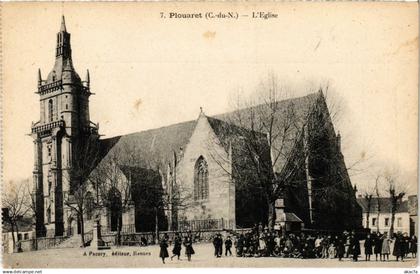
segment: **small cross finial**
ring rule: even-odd
[[[203,113],[203,109],[200,105],[200,113]]]

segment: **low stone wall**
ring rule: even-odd
[[[58,237],[38,238],[34,239],[24,240],[19,241],[18,245],[20,245],[20,250],[23,252],[38,250],[49,249],[57,247],[58,245],[69,238],[70,237],[64,236],[60,236]]]
[[[47,249],[55,247],[61,243],[69,238],[68,236],[57,236],[59,237],[45,238],[37,238],[37,250],[46,249]]]
[[[31,239],[29,240],[24,240],[20,241],[20,245],[22,252],[24,252],[36,250],[35,244],[35,239]]]
[[[138,233],[123,233],[120,235],[121,239],[121,245],[150,245],[157,244],[157,238],[154,232],[140,232]],[[251,229],[238,229],[236,230],[212,230],[194,231],[190,231],[193,237],[193,241],[197,243],[204,242],[209,242],[213,240],[214,235],[220,233],[224,238],[230,235],[235,235],[251,231]],[[160,231],[159,234],[159,240],[166,234],[169,238],[169,243],[171,243],[177,232],[182,238],[187,235],[187,231]],[[113,232],[108,234],[102,235],[102,240],[106,242],[106,244],[112,246],[116,244],[117,233]]]

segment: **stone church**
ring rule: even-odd
[[[261,183],[277,178],[284,186],[276,199],[276,223],[283,225],[296,223],[307,228],[324,229],[353,229],[361,226],[361,211],[349,178],[340,146],[340,135],[336,134],[322,92],[278,102],[280,110],[292,108],[299,118],[291,135],[284,144],[285,157],[278,161],[273,159],[273,151],[284,145],[276,142],[271,143],[267,132],[256,131],[245,124],[237,124],[232,118],[239,112],[234,112],[211,117],[200,110],[197,119],[164,127],[101,140],[98,133],[98,125],[90,121],[89,112],[90,80],[88,70],[83,81],[73,67],[70,40],[63,17],[60,30],[57,35],[54,67],[45,80],[39,71],[38,92],[40,99],[40,120],[32,125],[31,131],[34,142],[33,192],[36,203],[36,231],[38,237],[68,235],[81,230],[82,225],[85,231],[91,230],[94,221],[99,220],[103,228],[113,231],[119,228],[131,232],[162,230],[177,230],[230,229],[250,227],[258,223],[267,224],[270,204]],[[77,211],[79,190],[83,188],[83,212]],[[283,112],[279,110],[276,117],[277,124],[284,122]],[[251,145],[257,148],[258,154],[247,153]],[[87,149],[93,143],[95,149]],[[247,113],[248,109],[238,110]]]

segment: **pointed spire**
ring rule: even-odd
[[[89,70],[87,69],[85,81],[86,81],[86,86],[89,87],[90,85],[90,77]]]
[[[42,82],[41,71],[39,67],[38,72],[38,85],[40,86]]]
[[[71,52],[70,37],[70,33],[67,32],[66,28],[64,15],[63,14],[62,18],[60,31],[57,34],[57,42],[56,53],[56,57],[62,57],[66,58],[71,59]]]
[[[60,30],[62,32],[66,32],[65,18],[63,14],[62,17],[62,18]]]

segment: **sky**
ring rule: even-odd
[[[417,192],[418,122],[418,12],[416,3],[261,3],[254,4],[214,3],[80,3],[3,3],[2,13],[3,49],[3,178],[5,182],[31,177],[33,165],[33,145],[30,133],[31,122],[39,121],[39,97],[36,93],[38,67],[44,80],[54,65],[56,35],[60,26],[61,15],[65,14],[67,31],[71,33],[72,50],[74,66],[83,80],[89,68],[91,83],[90,113],[92,122],[98,123],[104,138],[163,126],[197,118],[201,107],[208,116],[231,110],[229,99],[239,90],[246,97],[252,94],[259,82],[270,74],[275,74],[284,86],[290,87],[293,97],[302,96],[321,86],[328,87],[328,99],[339,105],[340,120],[335,121],[335,129],[341,133],[343,154],[348,167],[360,161],[360,165],[350,171],[352,182],[360,189],[368,189],[374,182],[375,174],[385,169],[397,169],[401,183],[412,193]],[[161,18],[161,12],[199,13],[229,11],[250,16],[237,19],[177,19]],[[267,20],[250,18],[252,10],[276,13],[279,17]]]

